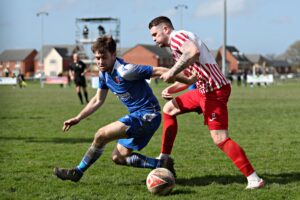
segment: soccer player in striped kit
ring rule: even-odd
[[[175,61],[174,66],[168,71],[161,75],[162,79],[167,82],[173,81],[175,75],[183,71],[186,75],[195,74],[197,77],[196,85],[197,89],[189,91],[173,99],[172,94],[179,92],[187,88],[188,85],[176,82],[162,91],[162,96],[166,99],[172,99],[165,104],[163,111],[163,126],[162,145],[160,158],[166,158],[170,155],[177,132],[177,123],[176,116],[184,113],[193,112],[203,113],[204,119],[204,124],[208,126],[212,138],[214,142],[232,161],[241,172],[247,177],[248,183],[246,189],[254,189],[264,187],[264,180],[259,178],[242,148],[228,136],[228,115],[227,104],[231,90],[231,86],[219,69],[217,63],[207,47],[196,35],[190,32],[183,30],[175,31],[170,19],[164,16],[160,16],[152,20],[149,24],[149,28],[152,38],[157,45],[161,47],[170,47]]]

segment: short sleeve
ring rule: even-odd
[[[187,41],[190,40],[189,36],[186,34],[182,32],[178,32],[172,36],[171,39],[170,46],[173,51],[179,51],[180,47]]]
[[[126,80],[131,80],[129,81],[136,80],[149,79],[151,76],[153,72],[153,68],[152,66],[142,65],[131,64],[127,64],[125,65],[124,65],[118,69],[118,72],[122,78],[123,77]]]

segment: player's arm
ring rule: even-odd
[[[70,69],[69,71],[69,75],[72,81],[73,79],[74,81],[74,71]]]
[[[171,80],[168,82],[173,82],[177,81],[182,83],[190,85],[196,82],[197,80],[196,76],[194,75],[187,77],[184,73],[180,72],[182,73],[179,73]],[[169,72],[167,71],[171,70],[165,67],[157,67],[153,66],[153,71],[151,77],[161,76],[164,73]]]
[[[171,94],[177,93],[186,89],[187,87],[188,89],[188,85],[187,84],[179,83],[181,82],[176,82],[174,83],[168,87],[163,90],[161,94],[164,99],[168,100],[173,99],[173,95]]]
[[[84,70],[81,74],[81,76],[85,76],[86,72],[87,74],[88,69],[85,63],[81,61],[82,64],[84,68]]]
[[[184,43],[183,44],[179,49],[182,53],[182,54],[175,64],[168,72],[164,73],[161,77],[164,81],[169,82],[175,75],[179,73],[187,67],[194,63],[195,62],[199,59],[200,52],[198,47],[197,46],[193,41],[189,40]]]
[[[83,109],[77,116],[68,120],[64,122],[63,131],[68,131],[71,127],[72,126],[78,123],[83,119],[87,117],[93,113],[99,108],[102,106],[106,98],[108,91],[107,89],[100,89],[99,87],[96,94]]]

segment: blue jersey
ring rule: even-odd
[[[104,89],[110,89],[121,101],[127,108],[130,113],[137,111],[155,113],[160,111],[159,103],[145,79],[149,79],[151,77],[153,70],[153,66],[148,66],[138,65],[126,63],[121,59],[117,58],[114,65],[111,73],[105,72],[99,72],[99,88]]]

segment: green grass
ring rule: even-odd
[[[265,179],[267,184],[264,189],[252,191],[245,191],[246,180],[230,161],[212,142],[207,127],[203,125],[203,117],[194,113],[178,116],[179,129],[173,153],[176,162],[177,176],[177,183],[172,193],[165,197],[156,197],[147,192],[145,181],[146,177],[150,170],[118,166],[111,161],[111,154],[116,142],[108,144],[102,157],[88,170],[79,183],[64,182],[54,177],[52,171],[54,166],[67,167],[72,167],[77,165],[89,146],[97,129],[106,124],[116,120],[127,112],[115,96],[110,93],[103,107],[87,119],[71,129],[67,135],[61,132],[63,121],[77,114],[82,108],[75,93],[74,88],[60,88],[56,86],[47,85],[42,89],[36,84],[28,83],[28,87],[24,89],[16,88],[9,86],[0,86],[0,199],[116,199],[120,200],[145,199],[196,199],[263,199],[300,199],[300,81],[292,81],[271,86],[266,88],[262,87],[249,88],[233,86],[229,106],[229,126],[230,136],[243,147],[259,175]],[[142,153],[154,157],[159,155],[161,126],[155,135]],[[152,85],[157,97],[166,84],[161,83],[157,85]],[[94,96],[95,90],[89,89],[89,94]],[[162,106],[165,101],[159,98]]]

